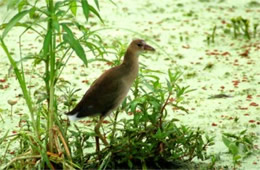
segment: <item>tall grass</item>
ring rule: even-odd
[[[45,163],[50,168],[54,168],[50,160],[62,150],[64,150],[65,156],[70,159],[70,150],[68,147],[65,132],[61,126],[61,122],[57,115],[57,101],[55,93],[56,85],[62,72],[73,52],[75,52],[87,68],[88,61],[79,39],[76,38],[72,32],[70,26],[76,25],[82,33],[83,37],[91,37],[91,39],[97,38],[99,41],[87,42],[84,40],[88,48],[93,51],[98,48],[102,44],[95,44],[96,42],[100,42],[101,38],[97,35],[93,36],[94,34],[89,31],[83,30],[84,26],[77,22],[67,21],[68,16],[72,15],[76,16],[78,7],[82,7],[82,10],[87,22],[91,13],[95,15],[103,22],[98,12],[99,6],[98,0],[94,1],[96,8],[95,7],[89,4],[87,0],[83,0],[79,1],[75,0],[66,0],[62,1],[46,0],[44,4],[37,0],[31,2],[26,0],[19,1],[17,0],[16,3],[11,3],[13,7],[18,9],[18,13],[10,19],[10,21],[1,25],[4,29],[0,39],[0,44],[9,60],[17,78],[25,100],[29,111],[34,135],[29,135],[27,134],[23,137],[30,143],[33,155],[27,159],[34,159],[38,158],[38,153],[43,158],[41,164],[43,168]],[[43,41],[42,47],[36,57],[30,59],[37,60],[38,64],[43,63],[45,66],[45,72],[42,78],[45,84],[45,100],[47,101],[46,122],[47,131],[44,134],[41,129],[43,124],[40,121],[40,115],[39,110],[41,110],[36,103],[28,90],[26,76],[24,72],[23,60],[23,56],[21,56],[20,66],[11,54],[8,47],[5,42],[7,36],[15,26],[24,26],[25,32],[30,30],[36,32]],[[58,43],[57,39],[61,40]],[[24,157],[20,159],[24,159],[27,157]],[[100,49],[98,52],[102,52]]]

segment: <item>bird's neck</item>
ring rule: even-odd
[[[122,64],[129,68],[129,69],[133,69],[137,68],[138,70],[138,64],[139,66],[138,59],[139,54],[136,54],[138,53],[131,51],[133,50],[127,49],[126,53],[125,54],[124,59]]]

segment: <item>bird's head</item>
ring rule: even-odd
[[[145,51],[155,51],[155,49],[146,43],[144,40],[140,39],[135,39],[137,40],[133,40],[130,45],[129,48],[131,51],[137,53],[135,54],[139,54]]]

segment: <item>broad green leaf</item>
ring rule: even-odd
[[[160,128],[159,127],[155,135],[153,136],[158,139],[159,139],[159,140],[163,138],[163,136]]]
[[[100,10],[99,5],[99,1],[98,0],[94,0],[95,3],[97,8],[99,9],[97,10]]]
[[[228,138],[223,135],[222,138],[223,143],[229,148],[229,146],[231,142]]]
[[[233,156],[237,155],[239,151],[238,145],[237,147],[236,144],[232,142],[233,143],[230,143],[229,147],[228,147]]]
[[[70,3],[70,9],[73,15],[76,16],[77,12],[77,1],[75,0],[71,0]]]
[[[104,23],[101,17],[98,12],[93,6],[89,5],[88,6],[90,11],[91,11],[99,18],[102,23]]]
[[[234,157],[233,155],[233,159],[236,163],[240,158],[241,160],[241,156],[239,155],[235,155]]]
[[[30,10],[27,10],[20,12],[13,17],[8,23],[5,28],[5,29],[2,34],[2,39],[4,39],[4,38],[12,28],[12,27],[16,25],[16,23],[20,20],[28,13],[29,13]]]
[[[129,158],[128,160],[128,166],[131,170],[133,168],[133,164]]]
[[[89,5],[87,1],[88,0],[81,0],[82,7],[84,15],[86,19],[86,21],[88,21],[90,9],[89,10]]]
[[[78,40],[75,39],[72,32],[66,24],[62,24],[62,26],[65,32],[66,32],[63,36],[65,42],[69,43],[71,47],[76,53],[78,56],[83,62],[86,66],[88,66],[88,62],[83,48],[80,44]]]

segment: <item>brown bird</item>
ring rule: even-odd
[[[137,39],[132,41],[127,50],[124,56],[123,62],[118,66],[112,68],[103,73],[91,86],[87,91],[81,100],[72,111],[66,113],[70,120],[77,120],[86,117],[100,115],[100,119],[95,128],[95,132],[105,145],[109,145],[105,138],[101,134],[99,130],[101,124],[106,116],[108,115],[119,106],[126,96],[131,86],[138,74],[139,67],[138,56],[144,51],[155,51],[155,49],[147,44],[144,40]]]

